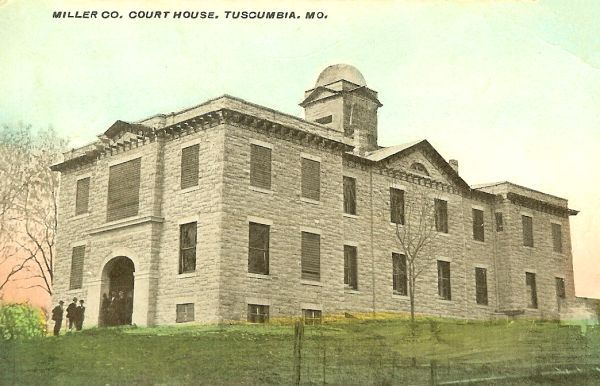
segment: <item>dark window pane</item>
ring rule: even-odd
[[[353,246],[344,245],[344,284],[348,287],[353,289],[357,289],[357,247]]]
[[[343,179],[344,213],[356,215],[356,180],[351,177],[344,176]]]
[[[476,286],[476,300],[477,304],[486,305],[488,304],[487,275],[487,272],[485,268],[475,268]]]
[[[499,212],[497,212],[496,214],[495,212],[496,227],[496,231],[498,232],[502,232],[503,230],[503,214]]]
[[[249,225],[249,244],[248,267],[248,273],[269,274],[269,235],[270,229],[269,225],[260,224],[251,222]]]
[[[447,202],[439,199],[435,199],[434,203],[435,215],[435,220],[436,230],[439,232],[448,233],[448,225],[447,206]]]
[[[83,272],[84,261],[85,255],[85,246],[77,246],[72,249],[72,256],[71,269],[70,282],[69,289],[78,289],[82,288]]]
[[[89,212],[88,211],[90,181],[90,177],[84,178],[77,181],[76,192],[76,207],[75,214],[77,215]]]
[[[176,307],[176,321],[177,323],[194,321],[195,319],[194,303],[187,303],[185,304],[177,304]]]
[[[321,324],[322,318],[322,310],[303,309],[303,313],[304,323],[307,325],[314,325]]]
[[[557,297],[563,299],[566,297],[565,286],[565,282],[563,278],[556,277],[555,279],[556,281],[556,293]]]
[[[473,231],[473,239],[480,241],[484,241],[484,214],[482,210],[476,209],[472,209]]]
[[[552,223],[552,227],[553,247],[553,251],[558,253],[562,253],[563,252],[562,243],[562,233],[561,226],[560,224]]]
[[[526,284],[528,295],[528,307],[531,308],[536,308],[538,307],[537,296],[536,279],[536,275],[533,273],[526,272]]]
[[[522,218],[523,241],[523,246],[533,247],[534,245],[533,234],[533,227],[532,218],[528,216],[523,215]]]
[[[197,144],[182,149],[181,166],[181,189],[189,188],[198,185],[199,173],[199,145]]]
[[[180,225],[180,250],[179,269],[179,273],[194,272],[196,268],[196,255],[197,233],[197,223],[195,222]]]
[[[250,184],[253,186],[265,189],[271,189],[271,150],[272,149],[253,144],[251,146]]]
[[[302,232],[301,259],[301,277],[304,279],[320,281],[320,235],[306,232]]]
[[[267,323],[269,319],[269,306],[261,305],[249,304],[248,309],[247,318],[248,322],[257,323]]]
[[[391,218],[391,222],[397,224],[404,224],[404,191],[394,188],[390,188],[390,204]]]
[[[438,293],[441,298],[447,300],[451,300],[451,294],[450,271],[450,263],[445,261],[437,261],[438,269]]]
[[[116,165],[110,167],[109,172],[107,210],[107,221],[112,221],[134,216],[138,215],[141,168],[141,157],[133,160]]]
[[[304,158],[301,159],[302,177],[301,185],[302,191],[302,197],[303,197],[315,200],[320,200],[320,162]]]
[[[398,294],[403,295],[408,295],[407,265],[406,256],[402,254],[392,253],[393,273],[393,291]]]

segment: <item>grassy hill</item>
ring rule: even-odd
[[[600,377],[600,328],[589,329],[584,336],[578,326],[566,326],[551,322],[515,321],[475,322],[435,319],[420,319],[412,334],[408,320],[396,318],[330,320],[319,326],[305,326],[300,361],[301,384],[374,384],[381,385],[404,384],[429,384],[433,378],[440,384],[453,381],[478,379],[487,384],[597,384]],[[27,341],[0,343],[0,384],[217,384],[245,385],[266,384],[293,384],[295,379],[294,340],[294,326],[276,321],[268,325],[233,324],[216,326],[195,325],[149,328],[123,328],[89,329],[76,333]]]

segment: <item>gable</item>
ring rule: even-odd
[[[368,158],[380,163],[386,167],[403,171],[416,175],[428,177],[433,180],[455,186],[460,189],[470,190],[469,186],[440,154],[431,145],[428,141],[424,140],[413,144],[399,145],[398,149],[390,148],[384,148],[371,153]]]
[[[325,87],[318,87],[313,90],[305,98],[300,104],[300,106],[304,107],[314,101],[330,97],[340,93],[339,92]]]

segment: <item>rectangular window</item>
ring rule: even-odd
[[[524,246],[533,247],[534,245],[533,234],[533,228],[532,217],[526,216],[527,215],[522,215],[522,224],[523,240],[523,244]]]
[[[248,304],[248,310],[247,321],[253,323],[267,323],[269,319],[269,306],[265,305]]]
[[[484,241],[484,214],[482,210],[476,209],[472,209],[473,232],[473,236],[474,240]]]
[[[558,253],[562,253],[563,252],[562,241],[562,231],[561,226],[560,224],[552,223],[552,229],[553,247],[553,251]]]
[[[188,223],[180,225],[180,242],[179,265],[179,274],[193,272],[196,270],[196,256],[197,234],[197,222]]]
[[[404,224],[405,219],[404,218],[404,191],[399,189],[394,188],[390,188],[390,206],[391,222],[397,224]]]
[[[135,159],[112,166],[109,169],[107,209],[107,222],[108,222],[138,215],[141,168],[141,158]]]
[[[357,214],[356,207],[356,182],[355,178],[344,176],[343,179],[343,195],[344,203],[343,201],[344,209],[344,213],[355,215]]]
[[[176,323],[190,322],[195,320],[195,316],[194,305],[193,303],[187,303],[183,304],[176,304]]]
[[[450,263],[445,261],[441,261],[437,260],[438,276],[438,293],[441,298],[447,300],[451,300],[451,293],[450,270]]]
[[[256,187],[264,189],[271,189],[271,149],[266,147],[260,146],[255,144],[251,144],[250,175],[250,185]]]
[[[320,162],[302,157],[301,162],[301,172],[302,170],[301,179],[302,197],[318,201],[320,200]]]
[[[320,235],[306,232],[302,232],[301,249],[301,275],[302,279],[305,279],[319,281],[320,279]]]
[[[496,212],[495,215],[496,227],[496,231],[498,232],[502,232],[503,230],[503,214],[500,212]]]
[[[487,270],[484,268],[475,267],[476,292],[476,300],[477,304],[484,305],[488,305],[488,301],[487,278]]]
[[[181,164],[181,189],[184,189],[196,186],[198,186],[199,178],[199,143],[182,149]]]
[[[526,283],[528,299],[528,308],[538,308],[537,294],[536,281],[536,277],[535,273],[526,272]]]
[[[269,275],[269,248],[270,226],[268,225],[250,222],[249,225],[249,244],[248,267],[248,272],[252,273]]]
[[[345,245],[344,248],[344,284],[348,287],[355,290],[358,288],[357,283],[357,247]]]
[[[85,255],[85,245],[80,246],[72,248],[72,256],[71,267],[70,282],[69,289],[78,289],[82,288],[83,272],[84,261]]]
[[[405,255],[396,253],[392,253],[393,275],[393,290],[395,294],[404,295],[406,296],[408,294],[407,261]]]
[[[77,180],[76,189],[76,204],[75,215],[83,214],[88,212],[89,197],[90,179],[89,177]]]
[[[322,311],[320,310],[304,309],[302,310],[303,314],[304,322],[307,325],[314,325],[321,324],[322,318]]]
[[[565,288],[565,282],[564,278],[557,277],[555,278],[556,286],[556,296],[560,299],[565,299],[566,295]]]
[[[448,224],[447,205],[447,201],[439,199],[435,199],[434,202],[435,216],[435,220],[436,230],[439,232],[448,233]]]

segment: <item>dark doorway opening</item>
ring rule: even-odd
[[[104,277],[108,283],[108,286],[103,286],[105,289],[101,303],[101,326],[109,326],[130,325],[132,321],[134,286],[134,274],[135,268],[133,263],[128,257],[120,256],[109,261],[104,268]]]

